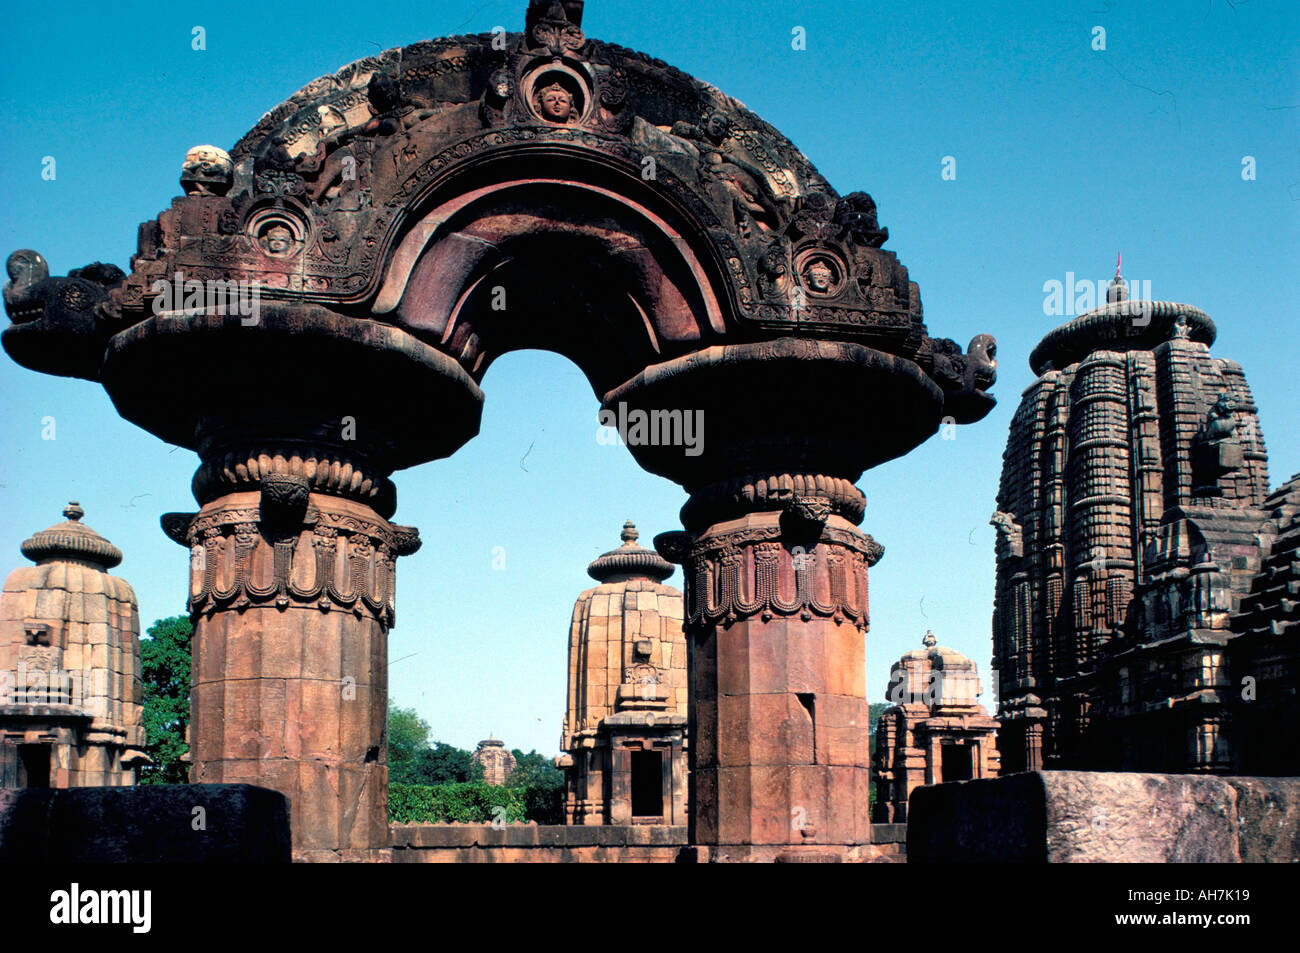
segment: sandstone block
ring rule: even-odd
[[[1232,862],[1300,859],[1300,778],[1241,778],[1194,775],[1052,771],[1020,773],[999,778],[922,787],[913,793],[909,807],[908,856],[912,862]]]

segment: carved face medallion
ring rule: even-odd
[[[293,235],[288,228],[282,225],[272,224],[259,236],[259,244],[266,254],[276,257],[284,257],[292,253],[294,245]]]
[[[809,265],[807,276],[809,286],[812,290],[823,293],[829,292],[834,273],[825,262],[818,260]]]
[[[570,122],[573,112],[573,97],[568,91],[558,84],[553,84],[544,88],[539,92],[538,101],[539,111],[542,117],[548,121],[562,124]]]
[[[834,293],[838,280],[837,271],[830,261],[824,258],[813,258],[804,268],[802,275],[803,283],[810,293],[821,295],[830,295]]]

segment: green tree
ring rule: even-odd
[[[869,703],[868,717],[869,725],[869,754],[874,756],[876,745],[876,727],[881,714],[889,707],[889,703],[883,702],[878,703]],[[874,786],[872,790],[874,793]]]
[[[394,707],[390,701],[388,716],[388,761],[391,773],[394,767],[414,760],[423,751],[429,748],[428,738],[431,728],[418,714],[415,710]]]
[[[534,750],[526,754],[516,748],[512,753],[516,761],[515,767],[506,779],[506,786],[519,791],[524,809],[525,819],[540,824],[563,824],[564,773],[553,765],[552,760]]]
[[[477,782],[483,779],[483,766],[474,761],[469,751],[441,742],[420,751],[415,756],[396,765],[390,765],[390,782],[397,782],[424,785],[435,785],[449,783]]]
[[[189,766],[180,759],[189,751],[185,738],[190,718],[190,685],[192,624],[186,615],[159,619],[147,631],[141,642],[141,673],[143,685],[143,718],[148,752],[154,763],[142,766],[141,784],[187,783]]]
[[[517,790],[478,782],[454,782],[437,785],[422,785],[391,783],[389,787],[389,816],[391,822],[505,824],[522,823],[525,819],[524,808]]]

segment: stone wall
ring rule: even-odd
[[[290,863],[289,800],[280,792],[244,784],[189,784],[185,785],[147,785],[124,788],[91,787],[63,789],[0,790],[0,864]]]
[[[618,826],[511,825],[499,828],[477,824],[396,824],[391,827],[392,860],[396,863],[478,863],[633,862],[676,863],[687,844],[687,827],[681,826],[646,825]]]
[[[871,840],[874,853],[873,862],[907,862],[907,832],[908,828],[906,823],[881,823],[871,825]]]
[[[910,862],[1211,862],[1215,863],[1286,862],[1300,861],[1300,779],[1133,773],[1053,771],[1020,773],[1006,777],[919,788],[912,796],[906,853]]]

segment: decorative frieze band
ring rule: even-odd
[[[682,532],[661,534],[655,541],[657,549],[669,560],[683,564],[686,576],[686,625],[697,628],[730,623],[757,615],[765,621],[777,616],[797,616],[806,621],[816,616],[840,622],[849,621],[864,631],[869,623],[867,569],[878,561],[884,550],[872,537],[855,531],[826,526],[808,547],[786,545],[780,525],[752,527],[725,533],[707,533],[697,538]]]
[[[418,530],[308,505],[296,527],[271,519],[265,505],[224,507],[200,514],[165,514],[163,527],[171,538],[191,548],[190,614],[195,615],[270,603],[282,610],[294,604],[311,604],[323,611],[338,607],[360,615],[367,611],[387,629],[395,623],[395,559],[419,549]]]

